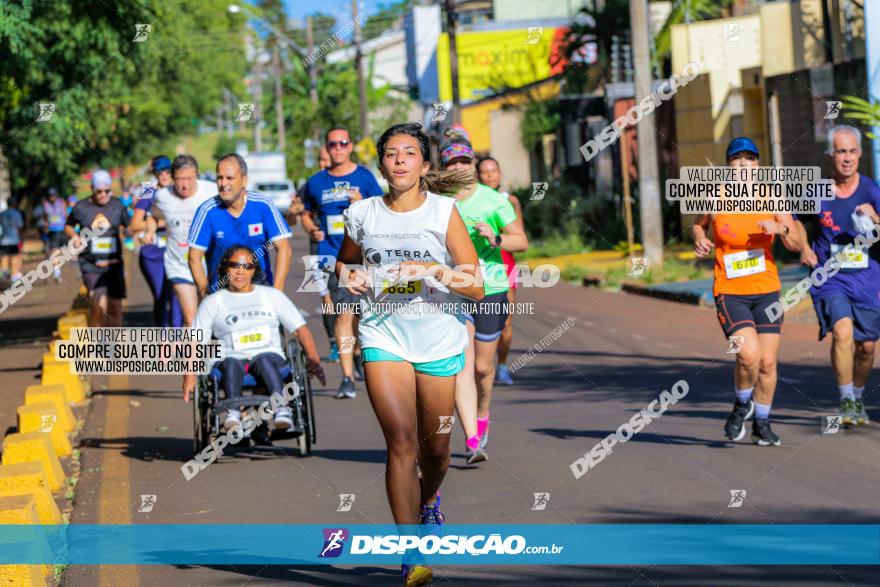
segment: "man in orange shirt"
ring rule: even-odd
[[[698,257],[705,257],[715,247],[714,292],[718,317],[726,337],[742,337],[734,374],[736,401],[725,426],[725,434],[732,441],[739,441],[746,435],[745,421],[754,415],[752,441],[761,446],[780,446],[780,438],[770,429],[769,416],[777,380],[776,368],[782,317],[770,322],[765,309],[778,300],[781,286],[772,252],[773,239],[778,234],[789,251],[801,252],[800,238],[790,214],[703,214],[694,223],[695,252]],[[742,137],[732,140],[727,149],[727,164],[734,167],[758,167],[758,149],[750,139]],[[705,235],[711,223],[715,242]]]

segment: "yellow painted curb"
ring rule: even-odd
[[[39,432],[48,434],[58,457],[64,457],[72,455],[72,447],[63,428],[58,422],[58,410],[53,402],[40,402],[31,405],[19,406],[17,410],[19,432]]]
[[[56,406],[58,419],[55,425],[60,425],[65,432],[73,432],[75,425],[75,420],[67,399],[67,394],[64,385],[31,385],[26,388],[25,393],[25,405],[31,405],[46,402],[51,402]]]
[[[70,338],[70,330],[73,328],[84,328],[88,327],[87,317],[79,313],[71,316],[65,315],[57,319],[57,326],[59,337],[66,340]]]
[[[33,495],[40,524],[60,524],[62,520],[61,514],[49,489],[42,463],[34,461],[9,465],[0,466],[0,497],[28,495]]]
[[[65,474],[49,437],[46,433],[36,432],[10,434],[4,438],[3,445],[2,465],[15,464],[31,461],[39,461],[43,463],[49,488],[54,492],[58,491],[62,488],[65,481]]]
[[[0,496],[0,525],[34,525],[39,524],[39,518],[34,497],[30,495],[23,495],[19,496]],[[31,586],[46,586],[44,577],[50,573],[49,565],[0,565],[0,585]],[[2,540],[2,532],[0,532],[0,540]]]
[[[69,363],[55,363],[55,364],[44,366],[42,371],[41,380],[41,385],[63,385],[68,403],[73,404],[77,404],[85,400],[86,386],[79,376],[70,372],[70,368]]]
[[[63,361],[56,358],[53,346],[51,352],[47,352],[42,355],[42,364],[44,367],[48,365],[60,365],[62,364],[69,367],[69,361]]]

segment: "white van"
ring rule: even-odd
[[[248,190],[259,193],[272,199],[276,206],[282,213],[286,212],[296,194],[296,190],[292,182],[287,176],[285,154],[280,152],[261,152],[259,153],[242,153],[248,167]]]

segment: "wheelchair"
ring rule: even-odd
[[[219,369],[213,367],[209,374],[199,376],[193,400],[194,436],[194,448],[196,455],[212,443],[221,433],[220,415],[230,408],[256,409],[270,398],[250,373],[245,374],[241,397],[226,399],[221,383],[222,375]],[[270,447],[275,440],[296,438],[301,456],[309,456],[316,437],[313,397],[310,380],[306,368],[306,354],[295,339],[290,336],[285,345],[286,364],[280,370],[285,385],[295,381],[299,387],[299,391],[289,404],[292,412],[294,425],[286,430],[269,429],[269,422],[262,422],[251,432],[251,441],[267,440]]]

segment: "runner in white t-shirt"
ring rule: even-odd
[[[189,229],[198,207],[207,200],[218,194],[217,187],[214,183],[198,179],[198,164],[194,157],[187,155],[180,155],[174,159],[171,170],[174,185],[155,191],[152,199],[147,201],[153,214],[157,211],[164,220],[166,225],[167,245],[164,260],[166,278],[173,284],[175,293],[180,301],[186,327],[192,325],[198,305],[198,295],[188,263],[188,237]],[[157,224],[154,216],[145,217],[141,215],[138,220],[143,219],[143,223],[132,221],[132,231],[145,229],[144,242],[151,245],[156,241]]]
[[[390,186],[388,194],[355,202],[345,211],[345,234],[336,265],[337,275],[350,294],[360,297],[360,337],[368,394],[387,443],[386,488],[392,512],[396,524],[443,524],[444,518],[439,509],[439,489],[449,465],[449,431],[453,422],[456,374],[464,367],[464,354],[468,341],[463,310],[456,311],[455,304],[466,301],[458,295],[477,300],[483,297],[482,284],[476,275],[477,254],[453,200],[431,192],[455,191],[473,179],[459,174],[430,173],[429,142],[418,123],[392,125],[377,143],[380,170]],[[406,585],[422,585],[431,580],[432,570],[413,558],[402,568]],[[348,266],[364,264],[366,270],[350,270]],[[455,271],[446,265],[466,267]],[[416,461],[423,475],[417,476]]]
[[[307,373],[326,383],[313,337],[298,309],[284,293],[272,287],[253,284],[254,279],[260,275],[261,267],[255,260],[253,248],[241,245],[229,247],[221,260],[221,265],[228,278],[222,281],[227,287],[206,297],[200,305],[192,327],[207,330],[207,336],[219,339],[224,346],[224,360],[216,365],[223,374],[222,385],[227,398],[240,397],[245,373],[249,372],[265,387],[267,394],[281,393],[284,385],[279,371],[286,363],[279,326],[294,334],[308,356]],[[275,429],[285,429],[292,426],[292,413],[289,407],[283,405],[275,414]],[[227,430],[241,423],[241,410],[229,409],[223,426]],[[184,379],[184,398],[187,402],[196,382],[195,375],[186,375]]]

